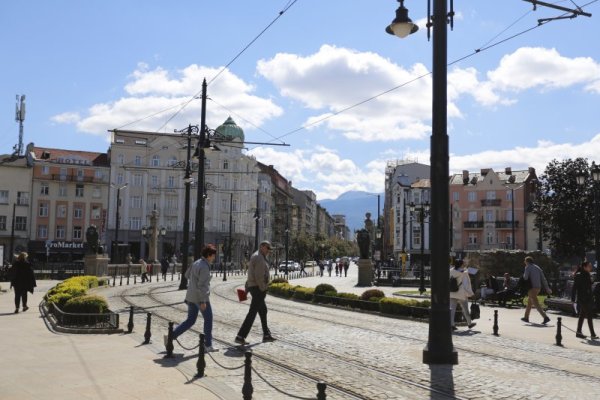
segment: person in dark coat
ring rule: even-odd
[[[13,265],[12,269],[11,288],[14,288],[15,296],[15,309],[14,313],[19,313],[19,306],[22,300],[23,311],[28,311],[27,300],[27,292],[33,293],[36,283],[34,273],[28,260],[27,261],[28,255],[26,252],[21,252],[18,256],[16,261]]]
[[[586,337],[582,332],[583,323],[584,319],[587,319],[590,333],[592,339],[598,339],[595,333],[593,325],[593,306],[592,281],[590,273],[592,269],[592,264],[584,260],[575,275],[571,299],[574,304],[576,303],[579,312],[579,316],[577,328],[576,337],[585,339]]]
[[[164,282],[166,279],[167,274],[169,267],[169,263],[166,257],[163,257],[161,260],[161,272]]]

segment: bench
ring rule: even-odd
[[[576,315],[571,298],[573,288],[574,280],[568,280],[565,285],[565,287],[560,296],[554,297],[549,297],[545,299],[545,303],[548,308],[551,309],[568,313],[572,315]],[[600,282],[594,282],[592,286],[592,292],[594,296],[594,310],[600,310]]]
[[[511,283],[509,289],[510,290],[506,295],[506,304],[507,308],[511,308],[512,306],[519,307],[524,307],[524,299],[527,295],[521,291],[521,290],[518,286],[519,278],[511,277]],[[501,277],[495,277],[495,288],[494,292],[485,296],[485,299],[481,297],[481,289],[486,287],[482,287],[479,292],[479,300],[480,304],[484,305],[488,303],[499,305],[499,301],[501,297],[500,292],[501,294],[502,290],[495,290],[498,288],[503,288],[504,279]]]

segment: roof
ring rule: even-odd
[[[229,116],[225,122],[221,125],[215,129],[216,133],[222,136],[233,139],[237,138],[244,142],[244,134],[243,129],[238,126],[230,116]]]
[[[107,153],[90,152],[86,151],[61,149],[42,147],[32,147],[28,148],[36,162],[44,162],[63,163],[75,165],[86,165],[93,166],[110,167]],[[77,162],[79,161],[83,162],[80,164]]]

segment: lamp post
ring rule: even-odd
[[[259,232],[260,210],[260,206],[259,202],[260,198],[260,190],[258,187],[256,190],[256,211],[254,216],[255,222],[255,236],[254,247],[254,251],[257,251],[259,246]]]
[[[448,208],[449,204],[449,185],[448,181],[449,171],[449,156],[447,126],[447,29],[448,13],[447,0],[433,0],[433,15],[428,22],[433,21],[432,100],[432,130],[430,150],[431,176],[431,217],[430,221],[431,239],[431,307],[428,342],[423,351],[423,362],[429,364],[458,364],[458,355],[453,346],[449,307],[449,290],[448,286],[449,272],[448,264],[449,246],[447,235],[449,224]],[[399,0],[400,6],[396,12],[396,17],[385,31],[400,37],[404,37],[417,31],[418,27],[408,18],[408,11],[403,7],[404,0]]]
[[[228,266],[227,262],[231,262],[232,248],[232,232],[233,218],[232,220],[233,212],[233,193],[230,193],[230,202],[229,225],[229,232],[227,244],[227,252],[226,261],[224,267],[223,277],[223,281],[227,281],[227,270]]]
[[[426,202],[417,207],[414,202],[411,202],[409,207],[412,213],[418,210],[418,219],[420,223],[420,253],[421,257],[420,264],[420,282],[419,291],[421,295],[426,291],[425,287],[424,278],[424,248],[425,240],[424,227],[425,219],[429,214],[430,210],[430,206],[429,202]]]
[[[141,234],[148,242],[149,245],[148,260],[146,261],[154,263],[158,261],[158,242],[160,237],[164,237],[166,235],[167,231],[165,227],[157,227],[158,210],[154,209],[150,218],[150,227],[143,226],[141,229]]]
[[[121,260],[117,260],[118,256],[118,241],[120,225],[120,215],[119,211],[120,205],[120,190],[128,186],[128,183],[126,183],[120,186],[113,184],[109,185],[117,190],[116,208],[115,221],[115,235],[114,244],[112,248],[112,262],[115,263]]]
[[[598,188],[598,184],[600,181],[600,167],[595,164],[595,162],[592,162],[591,171],[591,176],[593,184],[593,188],[594,220],[594,248],[596,264],[600,265],[599,259],[600,249],[600,217]],[[576,177],[577,183],[580,185],[584,185],[586,181],[586,175],[584,172],[580,171]],[[598,272],[596,275],[596,281],[600,280]]]

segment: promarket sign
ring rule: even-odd
[[[82,242],[57,241],[56,241],[52,241],[50,242],[46,242],[46,247],[50,249],[84,249],[84,243]]]

